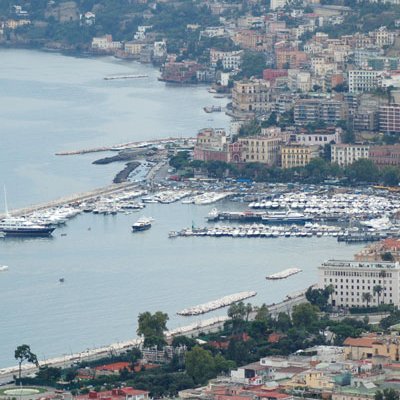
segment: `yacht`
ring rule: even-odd
[[[311,221],[312,219],[313,218],[309,217],[302,213],[290,211],[283,211],[281,212],[274,212],[268,213],[262,216],[262,222],[267,223],[305,223]]]
[[[21,218],[8,217],[0,221],[0,231],[7,237],[13,236],[14,237],[24,237],[28,236],[33,237],[43,237],[50,236],[55,229],[55,227],[32,222],[32,221]]]
[[[151,228],[152,224],[152,219],[146,218],[141,218],[135,222],[132,226],[132,231],[135,232],[147,230]]]
[[[0,272],[5,271],[6,271],[10,268],[9,267],[4,265],[0,265]]]

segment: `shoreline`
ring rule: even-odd
[[[115,343],[109,345],[86,350],[81,352],[48,359],[40,361],[40,366],[50,366],[67,367],[75,363],[85,361],[92,361],[105,357],[109,354],[119,354],[134,347],[140,346],[143,342],[141,338],[137,338]],[[230,317],[225,316],[216,316],[167,331],[166,336],[167,343],[175,336],[179,336],[198,337],[200,333],[208,333],[217,332]],[[276,318],[280,312],[287,312],[291,313],[292,308],[297,305],[306,302],[305,293],[307,289],[304,289],[295,293],[286,295],[285,299],[277,303],[266,305],[272,317]],[[9,367],[0,368],[0,383],[6,378],[11,377],[18,372],[18,366],[11,366]],[[38,371],[38,367],[25,363],[22,367],[22,377]],[[251,320],[256,316],[254,312],[250,317]]]

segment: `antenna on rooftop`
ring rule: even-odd
[[[7,201],[7,194],[5,184],[4,186],[4,199],[5,213],[6,217],[9,217],[10,216],[9,213]]]

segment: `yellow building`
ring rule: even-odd
[[[311,160],[319,155],[319,146],[309,146],[303,145],[293,144],[291,145],[282,146],[281,151],[281,164],[282,168],[304,167],[305,165],[309,164]]]
[[[387,335],[381,336],[369,335],[369,336],[358,338],[347,338],[344,342],[346,359],[353,360],[357,360],[370,359],[375,356],[386,357],[393,361],[400,361],[400,337]]]
[[[251,79],[253,80],[237,81],[235,83],[232,92],[232,104],[234,111],[245,112],[264,112],[268,110],[269,106],[269,99],[270,95],[269,90],[269,82],[259,79]]]
[[[134,42],[127,42],[126,44],[125,42],[124,48],[125,52],[131,55],[140,55],[141,52],[145,45],[144,43]]]
[[[270,166],[274,166],[279,164],[280,154],[280,149],[282,141],[282,137],[276,136],[252,136],[248,137],[238,138],[238,142],[242,147],[242,162],[256,162],[266,164]]]
[[[322,371],[314,370],[309,370],[297,375],[296,375],[288,382],[284,384],[285,388],[292,389],[301,387],[311,389],[318,390],[331,391],[334,387],[334,383],[331,377],[325,375]]]

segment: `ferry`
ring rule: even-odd
[[[301,269],[297,268],[291,268],[287,269],[278,273],[273,274],[266,277],[267,280],[275,280],[284,279],[296,274],[302,271]]]
[[[148,218],[140,218],[139,220],[132,225],[132,231],[135,232],[147,230],[151,228],[152,224],[152,219]]]
[[[312,217],[307,216],[304,214],[291,211],[280,211],[272,213],[267,213],[261,217],[263,223],[304,223],[312,221]]]

